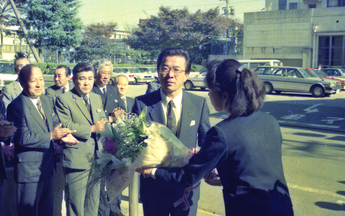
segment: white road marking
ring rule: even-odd
[[[320,111],[316,108],[315,107],[322,105],[324,104],[320,103],[321,104],[317,104],[309,107],[303,110],[307,113],[311,113],[318,112]]]
[[[312,188],[301,186],[293,184],[289,184],[288,182],[288,188],[291,188],[304,191],[313,193],[317,193],[318,194],[330,196],[338,198],[344,200],[345,198],[343,195],[341,195],[331,192],[323,190]]]

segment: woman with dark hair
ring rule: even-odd
[[[217,111],[228,111],[229,117],[216,125],[209,130],[199,152],[192,157],[187,165],[181,168],[148,168],[140,170],[144,177],[151,177],[161,181],[166,181],[174,184],[178,184],[188,187],[194,184],[205,176],[210,181],[213,175],[208,174],[212,169],[217,168],[223,189],[223,194],[227,216],[232,215],[257,215],[268,216],[279,215],[289,216],[293,215],[292,205],[283,171],[281,147],[282,139],[280,128],[275,118],[258,110],[263,106],[265,93],[264,86],[256,74],[243,66],[235,60],[227,59],[214,69],[217,61],[207,66],[208,72],[205,80],[209,89],[209,96],[212,104]]]

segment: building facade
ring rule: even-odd
[[[319,63],[324,67],[340,67],[344,68],[345,64],[345,0],[266,0],[266,6],[265,11],[248,13],[244,13],[244,34],[243,59],[277,59],[287,66],[318,67]]]

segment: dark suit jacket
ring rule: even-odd
[[[120,96],[116,87],[111,85],[107,85],[107,90],[105,96],[103,96],[103,94],[100,89],[95,83],[94,86],[92,90],[92,92],[97,94],[101,96],[102,100],[103,108],[105,113],[107,117],[111,114],[114,109],[115,108],[123,106],[123,103],[119,100],[120,98]]]
[[[31,182],[36,182],[50,179],[53,175],[55,165],[53,143],[50,139],[50,132],[60,123],[55,113],[49,100],[45,95],[41,95],[40,98],[46,117],[46,123],[42,118],[36,108],[27,96],[23,93],[12,101],[8,107],[8,120],[14,122],[14,126],[18,128],[13,137],[13,141],[15,148],[15,166],[14,168],[15,180],[22,183]]]
[[[0,181],[7,178],[6,168],[5,163],[5,159],[2,149],[1,145],[0,147]],[[0,113],[2,116],[6,116],[4,103],[3,100],[0,100]],[[0,136],[0,142],[2,142],[6,140],[6,138],[1,138]]]
[[[199,144],[203,142],[207,132],[210,127],[209,118],[209,110],[205,98],[203,98],[187,92],[183,92],[181,120],[181,126],[178,132],[177,136],[182,142],[186,146],[191,149],[196,147],[197,140]],[[141,184],[140,190],[142,200],[160,200],[160,202],[166,201],[169,199],[174,202],[183,197],[185,187],[178,186],[162,182],[158,182],[154,179],[141,177],[140,185]],[[165,118],[161,102],[160,90],[157,90],[152,93],[137,97],[134,104],[132,112],[139,114],[144,107],[147,106],[147,120],[158,122],[164,124],[165,122]],[[164,194],[168,192],[170,194]]]
[[[55,107],[56,99],[58,96],[62,95],[62,88],[59,87],[55,85],[51,86],[47,88],[45,93],[50,99],[53,105],[53,107]],[[75,85],[69,84],[69,90],[71,90],[74,86]]]
[[[233,119],[226,119],[219,123],[208,131],[206,139],[199,152],[193,156],[185,167],[181,168],[158,168],[155,174],[157,181],[164,181],[174,184],[178,184],[187,187],[202,179],[204,175],[216,167],[218,171],[223,187],[224,198],[226,210],[226,215],[292,215],[292,206],[283,170],[281,149],[282,139],[280,128],[274,117],[260,111],[245,117],[240,117]]]
[[[72,135],[80,142],[73,146],[65,145],[63,151],[63,166],[68,168],[77,169],[90,169],[91,164],[89,158],[93,156],[96,148],[100,150],[102,149],[101,143],[97,143],[95,134],[91,134],[91,126],[95,124],[98,121],[102,119],[107,120],[103,110],[101,97],[93,92],[88,93],[91,106],[91,116],[86,106],[82,97],[80,97],[74,87],[72,90],[58,97],[56,103],[56,109],[63,127],[78,131]]]

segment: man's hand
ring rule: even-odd
[[[209,172],[209,173],[204,176],[204,179],[207,184],[214,186],[222,186],[222,184],[218,174],[217,175],[216,169],[213,169],[213,170]]]
[[[106,121],[103,120],[103,118],[97,122],[93,125],[92,126],[91,131],[92,133],[96,133],[100,131],[104,131],[105,129],[104,130],[104,126],[106,122]]]
[[[4,117],[0,117],[0,137],[5,138],[13,135],[17,130],[18,129],[14,126],[13,122],[9,122],[5,120],[4,121]]]
[[[70,130],[67,128],[61,128],[61,124],[58,125],[58,126],[54,128],[54,130],[49,134],[51,134],[50,138],[52,139],[50,140],[58,140],[62,138],[63,137],[67,136],[69,134],[74,133],[77,131],[75,130]]]
[[[71,145],[75,145],[79,142],[78,141],[72,134],[69,134],[61,138],[61,141],[65,142],[64,143],[73,146]]]
[[[140,168],[136,169],[136,172],[142,173],[140,174],[145,178],[147,178],[151,176],[151,173],[154,168],[150,167],[151,168]]]

